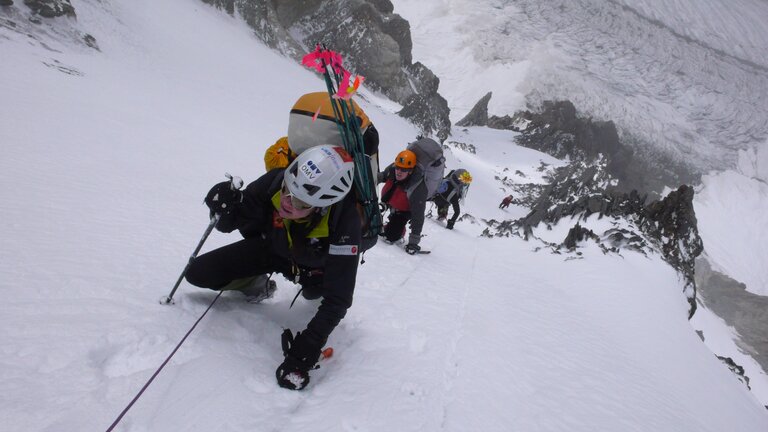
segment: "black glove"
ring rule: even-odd
[[[282,364],[277,368],[276,373],[277,382],[281,387],[293,390],[300,390],[306,387],[310,380],[309,371],[317,368],[316,364],[320,356],[322,344],[315,343],[299,331],[294,337],[288,328],[282,333],[282,347],[285,358]]]
[[[421,250],[420,246],[416,244],[407,244],[405,248],[406,253],[413,255],[417,253]]]
[[[205,204],[208,206],[212,213],[223,214],[228,214],[233,211],[237,204],[241,203],[243,196],[241,191],[232,188],[232,183],[229,181],[225,181],[214,185],[205,197]]]
[[[446,228],[450,230],[452,230],[454,227],[455,221],[453,220],[449,220],[447,223]]]

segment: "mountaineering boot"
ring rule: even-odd
[[[271,280],[266,281],[247,288],[241,291],[246,295],[246,302],[255,304],[259,303],[265,300],[273,297],[276,290],[276,282]]]
[[[276,282],[269,279],[267,275],[260,275],[258,276],[245,278],[232,281],[221,289],[222,291],[226,290],[239,291],[245,295],[245,300],[250,303],[259,303],[272,297],[276,290]]]

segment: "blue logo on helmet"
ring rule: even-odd
[[[323,173],[316,164],[311,160],[307,160],[300,168],[301,172],[310,180],[314,180]]]

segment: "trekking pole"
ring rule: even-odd
[[[217,213],[211,218],[202,238],[190,257],[186,265],[171,291],[169,295],[161,297],[159,300],[160,304],[166,305],[170,304],[174,304],[173,297],[180,284],[187,272],[191,264],[197,255],[210,234],[220,219],[220,215]],[[229,179],[233,190],[237,190],[241,188],[243,184],[242,179],[236,176],[234,177],[227,173],[224,175]]]
[[[201,248],[220,218],[220,214],[214,214],[203,236],[188,261],[184,269],[176,282],[169,295],[161,297],[159,301],[163,305],[174,304],[173,297],[180,284],[187,272],[191,264],[196,257]]]

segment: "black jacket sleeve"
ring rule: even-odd
[[[348,309],[352,304],[357,272],[361,235],[361,222],[354,198],[354,193],[350,193],[342,202],[340,206],[331,210],[341,212],[336,219],[332,214],[331,218],[339,221],[332,228],[329,237],[330,244],[325,266],[323,284],[324,296],[316,314],[309,323],[304,333],[320,346],[324,344],[330,334],[344,317]]]

